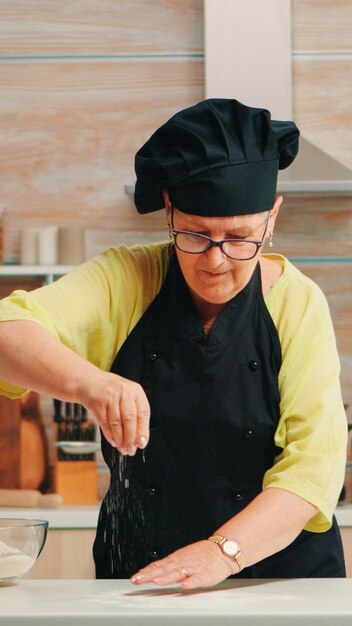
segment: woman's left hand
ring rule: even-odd
[[[132,576],[130,580],[134,584],[153,583],[160,586],[168,585],[179,583],[186,589],[216,585],[231,575],[237,573],[238,569],[237,564],[228,557],[224,556],[217,545],[207,540],[203,540],[180,549],[165,558],[150,564]]]

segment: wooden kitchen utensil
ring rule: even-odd
[[[39,394],[31,391],[20,398],[21,415],[20,434],[20,481],[19,485],[20,489],[33,490],[38,490],[42,493],[46,493],[52,491],[52,480],[49,459],[48,439],[40,406]]]
[[[20,431],[21,419],[20,402],[17,400],[12,400],[0,395],[0,488],[12,489],[16,489],[20,487]]]

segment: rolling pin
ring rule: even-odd
[[[58,494],[41,494],[41,492],[37,490],[13,489],[0,489],[0,507],[11,507],[34,508],[55,508],[60,506],[63,502],[63,497]]]

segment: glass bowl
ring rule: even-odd
[[[48,521],[35,519],[5,518],[0,518],[0,585],[8,584],[25,575],[31,568],[39,556],[44,546],[46,539],[48,527]]]

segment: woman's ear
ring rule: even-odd
[[[283,196],[280,195],[276,197],[273,207],[270,211],[270,217],[268,227],[268,232],[272,232],[273,233],[277,216],[281,205],[283,201]]]

